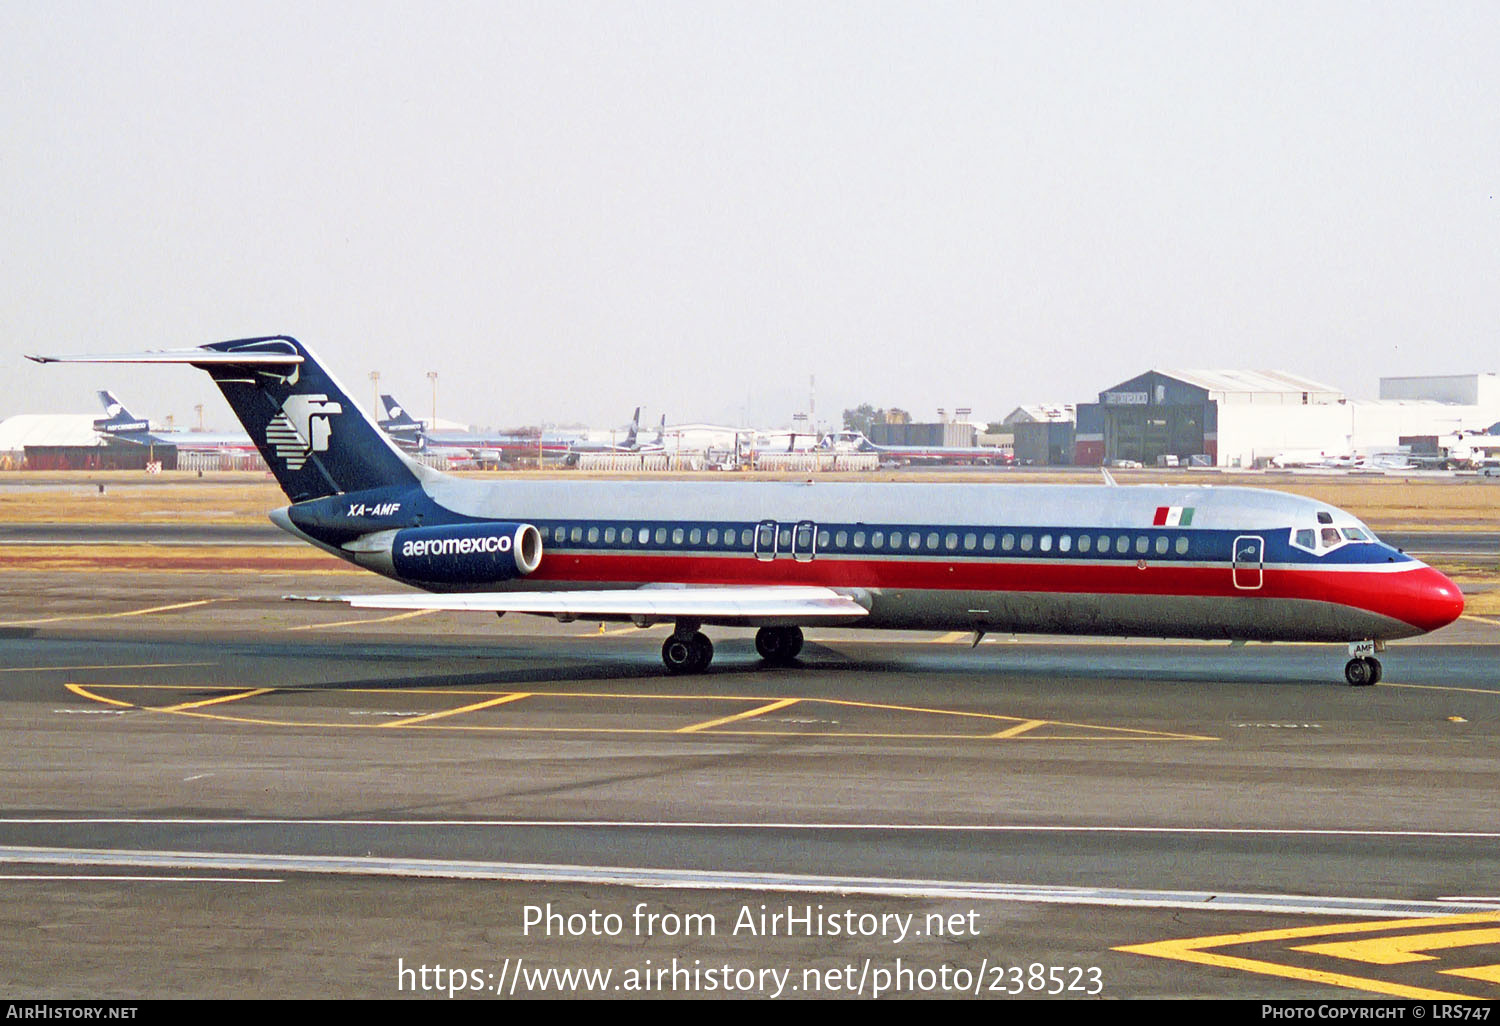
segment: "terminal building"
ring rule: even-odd
[[[1356,452],[1395,445],[1417,454],[1439,453],[1459,434],[1482,433],[1500,420],[1500,374],[1477,374],[1380,378],[1380,400],[1353,403],[1352,446]]]
[[[1071,465],[1074,461],[1075,410],[1073,405],[1057,403],[1019,406],[1001,421],[1011,432],[1014,455],[1017,463],[1024,465]]]
[[[1290,454],[1311,459],[1384,452],[1437,453],[1456,433],[1482,431],[1500,419],[1500,376],[1489,374],[1381,378],[1379,400],[1353,401],[1336,388],[1284,372],[1227,370],[1153,370],[1100,392],[1098,402],[1078,405],[1073,461],[1080,465],[1106,465],[1119,459],[1143,463],[1250,468]]]
[[[1283,372],[1228,370],[1152,370],[1100,392],[1098,402],[1078,405],[1074,461],[1081,465],[1101,465],[1116,460],[1132,460],[1151,466],[1168,460],[1183,465],[1247,467],[1290,449],[1321,448],[1342,452],[1349,442],[1349,412],[1346,394],[1330,386]]]

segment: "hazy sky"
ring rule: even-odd
[[[313,347],[362,403],[370,402],[370,370],[418,414],[430,411],[429,370],[439,373],[439,416],[493,426],[580,418],[606,427],[644,404],[647,418],[782,421],[804,406],[813,374],[820,419],[864,400],[931,418],[939,405],[997,419],[1022,402],[1079,401],[1150,367],[1278,368],[1373,397],[1379,375],[1500,371],[1500,3],[1332,2],[753,2],[194,3],[7,0],[0,20],[0,413],[92,411],[94,389],[111,387],[138,413],[187,421],[203,401],[211,426],[232,427],[230,413],[204,375],[185,368],[37,367],[23,352],[109,352],[287,332]]]

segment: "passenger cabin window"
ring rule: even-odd
[[[990,533],[986,533],[983,538],[983,548],[987,551],[992,551],[995,547],[995,536]]]

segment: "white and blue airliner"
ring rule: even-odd
[[[673,673],[701,672],[714,657],[704,626],[755,627],[757,653],[773,666],[795,661],[807,626],[987,632],[1341,643],[1350,646],[1345,679],[1356,686],[1379,681],[1384,642],[1436,631],[1461,615],[1464,596],[1447,576],[1381,541],[1355,517],[1326,503],[1282,492],[1234,487],[992,484],[729,482],[555,480],[479,481],[452,477],[415,462],[391,442],[301,343],[285,335],[213,343],[199,348],[104,356],[30,357],[39,361],[188,364],[211,374],[291,501],[269,515],[280,528],[332,554],[420,591],[341,598],[359,607],[531,613],[571,620],[674,624],[661,656]]]

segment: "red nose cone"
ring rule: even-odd
[[[1434,631],[1454,622],[1464,610],[1464,597],[1459,588],[1444,574],[1428,566],[1418,571],[1396,575],[1399,580],[1391,596],[1399,618],[1424,631]]]

